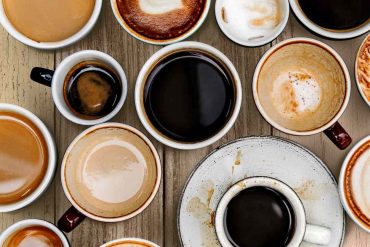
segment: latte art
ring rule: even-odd
[[[152,15],[161,14],[165,14],[165,13],[173,11],[177,9],[180,9],[184,7],[182,1],[183,0],[139,0],[139,5],[142,11],[148,14],[154,14]]]

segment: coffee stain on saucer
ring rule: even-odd
[[[242,154],[241,150],[238,150],[235,158],[234,164],[232,166],[232,174],[234,174],[234,172],[236,168],[236,167],[241,165]]]
[[[304,200],[309,200],[313,201],[314,200],[318,200],[323,197],[323,195],[326,191],[328,187],[326,184],[320,183],[315,183],[314,180],[308,180],[306,181],[297,187],[293,188],[300,198]]]

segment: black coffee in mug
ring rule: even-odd
[[[298,0],[300,6],[302,10],[309,19],[317,25],[327,29],[338,30],[346,30],[356,28],[364,24],[369,21],[370,17],[370,0]]]
[[[245,189],[235,196],[229,203],[225,212],[225,216],[224,221],[226,234],[230,242],[236,247],[285,247],[289,242],[294,234],[295,224],[295,218],[294,211],[289,201],[280,193],[268,187],[257,186]]]
[[[117,105],[121,97],[122,91],[122,84],[116,72],[108,66],[98,61],[85,61],[74,66],[66,76],[64,84],[64,97],[67,104],[71,111],[75,113],[79,117],[85,119],[97,119],[105,116],[112,112]]]
[[[148,76],[145,84],[144,93],[144,105],[147,116],[156,129],[164,135],[174,140],[182,142],[196,142],[205,140],[217,134],[225,125],[231,116],[235,105],[235,99],[236,95],[233,79],[225,65],[224,65],[215,58],[203,52],[190,50],[186,50],[176,52],[162,59],[152,70]]]

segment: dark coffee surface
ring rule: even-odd
[[[343,30],[355,28],[359,26],[369,20],[370,16],[370,0],[298,0],[299,3],[303,11],[309,19],[318,25],[324,28],[338,30]]]
[[[199,52],[183,51],[171,55],[161,61],[148,76],[144,91],[144,103],[146,112],[149,119],[156,129],[166,136],[177,141],[190,142],[200,141],[208,138],[214,135],[223,128],[230,117],[234,108],[235,100],[234,84],[229,74],[223,66],[208,56]]]
[[[294,230],[295,221],[292,207],[285,197],[276,191],[265,187],[252,187],[242,191],[231,200],[226,210],[225,219],[225,229],[230,242],[237,247],[283,247],[288,244],[293,234]]]
[[[109,114],[117,105],[121,97],[122,91],[122,84],[117,74],[109,67],[99,62],[91,61],[83,62],[73,67],[66,77],[64,84],[64,97],[70,109],[78,116],[85,119],[97,119]]]

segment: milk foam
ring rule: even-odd
[[[221,24],[231,35],[240,40],[248,41],[253,39],[262,38],[268,35],[277,27],[281,20],[280,12],[280,8],[278,0],[225,0],[222,5],[221,10],[222,11],[221,15],[223,20]]]
[[[42,236],[28,236],[19,243],[18,247],[28,247],[32,246],[43,247],[47,247],[54,246],[49,240]]]
[[[139,4],[142,11],[148,14],[152,14],[154,15],[167,13],[177,9],[181,9],[183,6],[182,0],[139,0]]]
[[[0,181],[0,194],[4,194],[13,193],[25,186],[27,182],[27,179],[25,178],[19,177],[21,178],[16,178],[3,181]]]
[[[299,116],[310,112],[314,112],[320,104],[322,95],[321,89],[318,83],[308,72],[304,71],[285,71],[279,75],[273,83],[272,97],[274,101],[275,106],[280,113],[286,117],[291,118],[299,117]]]
[[[351,178],[352,195],[357,205],[361,210],[362,213],[368,218],[370,218],[370,148],[369,148],[363,152],[357,160],[353,168]]]
[[[82,175],[82,182],[90,191],[91,195],[100,200],[109,203],[120,203],[129,200],[139,192],[143,184],[146,170],[146,161],[142,153],[133,145],[127,142],[120,140],[108,140],[98,144],[90,150],[83,166]]]

